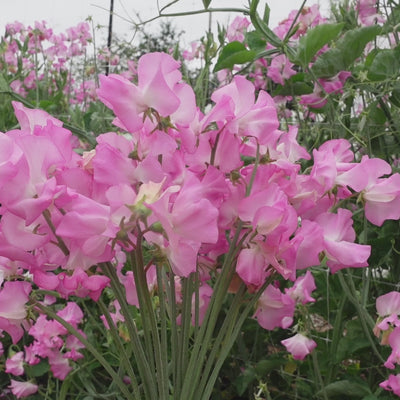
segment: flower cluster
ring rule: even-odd
[[[385,161],[366,157],[356,163],[349,141],[342,139],[330,140],[312,152],[313,164],[306,172],[302,171],[300,160],[311,160],[311,155],[296,141],[297,129],[293,126],[287,132],[280,130],[275,104],[268,92],[260,91],[256,99],[254,84],[240,76],[212,94],[213,105],[205,115],[197,108],[193,89],[182,81],[178,62],[165,53],[149,53],[139,60],[137,85],[119,75],[101,76],[98,97],[115,113],[114,123],[122,133],[107,132],[97,137],[97,146],[91,151],[75,152],[80,144],[61,123],[41,110],[30,110],[18,103],[13,104],[21,128],[1,134],[0,174],[1,178],[0,269],[3,280],[0,292],[0,329],[18,343],[25,331],[33,338],[33,343],[7,360],[9,372],[17,376],[23,373],[23,362],[34,363],[47,357],[54,376],[63,380],[71,369],[70,361],[80,358],[81,343],[70,336],[61,325],[40,313],[36,305],[28,305],[31,290],[57,291],[63,300],[87,296],[96,301],[110,282],[103,269],[105,264],[112,265],[126,290],[128,304],[138,305],[134,275],[122,267],[131,251],[145,245],[152,257],[146,268],[148,286],[157,291],[154,269],[165,268],[178,279],[199,273],[200,323],[213,292],[212,278],[220,272],[220,257],[226,253],[232,242],[236,244],[235,276],[253,293],[261,288],[268,279],[275,281],[279,278],[293,283],[283,292],[272,282],[261,295],[254,316],[265,329],[288,328],[292,324],[296,305],[314,301],[310,293],[316,288],[311,272],[298,276],[301,271],[324,262],[332,273],[344,268],[366,267],[371,246],[357,243],[351,211],[364,206],[366,219],[379,226],[386,220],[400,218],[400,174],[391,175],[391,168]],[[293,337],[282,342],[296,359],[303,359],[316,345],[300,332]],[[58,314],[76,328],[82,320],[82,312],[72,301]]]

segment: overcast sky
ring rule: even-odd
[[[0,0],[0,34],[4,33],[5,24],[10,22],[19,21],[27,25],[33,24],[34,20],[46,20],[51,28],[58,33],[92,15],[95,25],[108,26],[108,11],[110,4],[110,0]],[[157,15],[157,0],[114,0],[114,10],[115,14],[114,27],[115,33],[128,35],[132,30],[132,24],[125,20],[133,20],[138,21],[137,13],[143,21]],[[178,29],[186,31],[183,38],[187,43],[201,37],[207,28],[208,24],[208,15],[200,15],[175,18],[174,22]],[[299,8],[303,0],[268,0],[271,11],[270,27],[275,27],[277,23],[285,18],[291,10]],[[179,12],[203,8],[201,0],[180,0],[165,12]],[[247,4],[247,0],[211,0],[211,6],[217,8],[237,7],[242,8]],[[319,3],[323,14],[327,15],[329,7],[329,0],[307,0],[307,5]],[[218,20],[223,23],[233,20],[235,14],[223,14],[213,15],[213,22]],[[172,0],[159,0],[160,8]],[[156,29],[159,20],[152,23],[149,29]],[[260,0],[260,12],[262,12],[264,1]]]

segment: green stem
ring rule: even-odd
[[[331,348],[329,361],[330,365],[326,381],[328,385],[331,382],[332,378],[335,374],[334,373],[334,369],[336,369],[336,360],[337,350],[340,339],[340,335],[342,331],[342,327],[343,315],[344,306],[347,300],[346,296],[342,296],[339,304],[334,324],[331,346],[329,347]]]
[[[177,315],[176,305],[175,286],[175,275],[171,273],[168,277],[163,267],[160,272],[163,274],[163,281],[165,289],[167,300],[167,306],[166,310],[168,314],[170,322],[171,354],[171,359],[172,379],[174,391],[173,392],[174,399],[178,399],[179,394],[179,390],[181,386],[180,378],[181,376],[180,365],[178,361],[179,348],[180,338],[178,332],[176,321]]]
[[[212,373],[207,381],[207,385],[202,395],[201,400],[209,400],[216,381],[223,364],[224,363],[240,332],[245,321],[264,291],[276,277],[274,272],[264,283],[259,289],[251,298],[242,312],[239,314],[241,303],[235,311],[235,314],[240,317],[236,320],[235,318],[228,318],[230,321],[230,325],[228,331],[223,341],[223,346],[220,353]]]
[[[183,383],[181,398],[183,400],[191,399],[192,394],[196,389],[201,372],[203,363],[205,362],[205,357],[209,347],[217,320],[221,308],[234,271],[234,258],[237,251],[237,243],[244,224],[240,221],[236,230],[235,235],[231,243],[223,265],[222,270],[216,281],[211,299],[202,324],[196,337],[187,370],[183,371],[185,375]]]
[[[320,370],[317,356],[315,351],[312,351],[311,355],[312,357],[313,365],[314,369],[314,373],[316,374],[319,385],[320,385],[320,389],[325,400],[329,400],[329,399],[326,392],[325,387]]]
[[[351,276],[348,275],[351,285],[351,289],[347,284],[341,271],[337,272],[341,285],[344,290],[346,295],[350,301],[355,307],[359,316],[364,333],[370,343],[371,347],[373,351],[380,361],[380,362],[384,363],[385,361],[379,352],[372,337],[370,333],[374,326],[374,322],[372,318],[360,304],[356,297],[354,295],[355,290],[354,283]]]
[[[140,400],[141,397],[138,385],[137,380],[127,353],[124,347],[118,332],[117,328],[114,323],[107,308],[101,299],[100,299],[98,303],[101,311],[105,317],[107,322],[109,326],[109,331],[116,345],[124,367],[131,381],[131,384],[133,391],[134,396],[136,400]]]
[[[150,370],[152,373],[152,377],[153,381],[156,381],[156,370],[154,356],[154,349],[152,341],[152,337],[149,317],[149,313],[147,310],[148,305],[144,299],[144,295],[143,291],[145,290],[141,283],[141,279],[138,275],[138,268],[136,258],[135,252],[131,252],[130,255],[131,262],[137,294],[138,299],[139,303],[139,308],[141,311],[140,315],[143,329],[143,334],[145,345],[146,353],[146,357],[149,364]],[[146,285],[147,288],[147,282]]]
[[[201,381],[197,389],[198,397],[199,399],[201,397],[209,380],[210,371],[211,371],[217,357],[221,351],[221,346],[225,340],[231,328],[232,323],[236,321],[240,307],[243,304],[246,287],[243,283],[235,295],[235,296],[227,313],[224,319],[224,321],[213,344],[211,351],[207,358],[207,362],[203,371]]]
[[[55,312],[39,303],[35,302],[34,306],[44,314],[60,323],[62,326],[66,328],[69,333],[77,338],[85,347],[97,360],[109,374],[112,378],[126,398],[128,400],[135,400],[135,397],[131,394],[126,385],[103,356],[98,351],[80,332],[62,318],[58,316]]]
[[[162,272],[158,267],[157,269],[157,283],[159,290],[158,290],[160,313],[160,318],[161,340],[161,363],[163,368],[165,372],[168,370],[168,354],[169,356],[168,337],[167,314],[166,309],[164,288],[164,284]],[[168,394],[169,381],[167,372],[163,376],[164,379],[162,383],[164,388],[164,393]]]
[[[51,219],[51,215],[48,209],[45,209],[42,214],[47,223],[55,237],[57,241],[57,243],[59,247],[65,256],[69,256],[70,253],[68,248],[62,238],[57,235],[56,233],[56,229]]]
[[[152,355],[154,357],[156,370],[155,373],[156,380],[158,384],[159,395],[157,400],[168,400],[168,384],[166,388],[165,382],[168,382],[168,370],[167,365],[163,365],[163,358],[159,333],[154,309],[151,297],[148,288],[142,246],[143,235],[138,225],[138,234],[136,244],[136,249],[134,252],[135,257],[133,266],[133,270],[139,301],[142,316],[147,323],[148,321],[151,338],[153,345],[153,351],[148,356]]]
[[[130,341],[135,358],[142,381],[146,399],[152,400],[157,398],[155,388],[156,384],[146,356],[131,315],[123,288],[122,288],[117,275],[115,269],[111,263],[107,262],[108,263],[100,263],[100,266],[104,272],[110,279],[111,288],[121,308],[121,312],[124,317],[128,332],[131,340]]]

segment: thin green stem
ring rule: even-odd
[[[66,328],[68,332],[79,340],[85,347],[97,360],[103,367],[108,373],[124,395],[127,400],[135,400],[135,397],[131,394],[126,385],[115,371],[103,356],[80,332],[62,318],[58,316],[55,312],[43,305],[35,301],[35,307],[43,313],[52,319],[60,323],[64,327]]]
[[[380,361],[380,362],[384,363],[385,361],[378,350],[370,332],[374,326],[374,322],[372,318],[360,304],[358,300],[354,295],[354,291],[351,290],[355,289],[354,284],[351,276],[348,276],[351,283],[351,288],[347,284],[341,271],[338,271],[337,273],[342,287],[346,295],[350,301],[355,307],[359,316],[364,333],[370,343],[371,347],[373,351]]]
[[[51,216],[50,212],[47,209],[42,212],[42,214],[48,225],[50,229],[54,235],[57,241],[57,243],[59,247],[65,256],[68,256],[70,253],[68,248],[62,238],[57,235],[56,233],[56,229],[53,223],[52,224]]]
[[[329,359],[330,363],[330,367],[327,376],[326,381],[328,385],[332,380],[332,376],[334,376],[334,370],[336,363],[336,357],[338,345],[341,337],[342,329],[343,314],[344,306],[347,300],[346,296],[342,296],[340,300],[333,328],[332,340],[330,348],[330,357]]]
[[[138,225],[137,227],[138,233],[136,244],[136,249],[134,252],[135,257],[134,261],[133,270],[140,306],[144,320],[148,322],[151,338],[153,345],[153,352],[150,354],[154,357],[156,370],[155,373],[156,380],[158,384],[159,395],[157,400],[169,400],[168,389],[164,386],[168,379],[164,374],[168,374],[167,365],[163,365],[163,357],[161,349],[161,343],[154,308],[150,294],[148,289],[142,245],[143,236]]]
[[[121,308],[121,312],[124,317],[128,332],[131,340],[130,341],[135,359],[137,363],[139,372],[141,376],[145,394],[145,398],[151,400],[157,398],[155,389],[156,383],[143,348],[142,343],[141,343],[128,306],[123,288],[122,288],[117,275],[115,269],[111,263],[107,262],[108,263],[100,263],[100,266],[104,272],[110,279],[111,288]]]
[[[206,387],[202,395],[201,400],[209,400],[214,386],[219,374],[220,370],[237,338],[245,321],[264,291],[276,277],[275,272],[267,278],[267,279],[255,294],[253,294],[243,311],[239,315],[240,307],[234,310],[236,315],[240,317],[238,319],[232,318],[233,319],[227,318],[231,321],[228,331],[224,339],[222,348],[212,373],[208,379]]]
[[[164,282],[162,272],[158,267],[156,271],[157,275],[157,284],[159,289],[158,292],[160,312],[160,319],[161,341],[161,362],[163,370],[166,372],[168,369],[168,358],[169,354],[168,337],[167,314],[166,309],[164,287]],[[164,379],[162,383],[164,388],[164,393],[168,394],[169,389],[169,374],[167,373],[164,373],[163,377]],[[176,355],[172,355],[173,358]]]
[[[149,313],[146,308],[148,305],[144,298],[144,294],[143,292],[145,289],[142,284],[141,279],[138,275],[138,269],[141,269],[137,265],[136,256],[134,251],[129,254],[131,262],[134,278],[139,304],[139,308],[141,311],[141,319],[143,330],[143,335],[145,344],[146,352],[146,357],[149,364],[150,370],[152,371],[154,380],[156,379],[155,375],[156,371],[154,356],[154,349],[152,341],[152,337],[149,317]],[[147,288],[147,282],[146,285]]]
[[[201,367],[205,361],[205,356],[209,347],[219,313],[221,309],[234,269],[234,259],[237,249],[236,245],[243,227],[243,223],[239,221],[235,234],[223,264],[221,272],[216,281],[211,299],[202,324],[196,337],[187,370],[185,372],[185,377],[183,383],[181,398],[183,400],[191,399],[191,397],[196,388],[202,369]]]
[[[207,357],[207,362],[204,369],[202,374],[202,378],[199,385],[197,389],[198,398],[200,398],[209,380],[209,376],[211,371],[218,356],[221,351],[221,347],[231,327],[231,324],[236,321],[240,307],[243,304],[246,287],[243,283],[235,295],[221,327],[218,331],[218,335],[213,343],[212,349]]]
[[[314,372],[317,378],[320,388],[320,390],[325,400],[329,400],[328,396],[326,392],[324,383],[320,370],[317,356],[315,351],[314,350],[311,354],[313,363]]]
[[[124,367],[126,372],[130,378],[134,396],[136,400],[140,400],[141,398],[139,387],[137,381],[136,376],[133,370],[132,365],[128,357],[128,353],[124,347],[118,332],[117,328],[114,323],[107,308],[101,299],[98,302],[100,309],[105,317],[109,327],[109,331],[112,336],[113,341],[116,345]]]

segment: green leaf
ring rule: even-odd
[[[50,369],[49,365],[47,361],[41,361],[41,362],[35,365],[29,366],[26,367],[27,371],[28,372],[30,376],[37,377],[43,376],[43,375],[47,373]]]
[[[246,33],[246,38],[245,40],[248,45],[250,49],[259,52],[264,51],[266,48],[267,42],[265,38],[260,32],[256,31],[251,31]]]
[[[235,64],[243,64],[247,62],[253,61],[256,55],[256,52],[252,50],[247,50],[244,44],[237,41],[235,41],[228,44],[223,48],[221,53],[214,68],[214,72],[227,68],[232,69]]]
[[[266,25],[269,25],[270,12],[270,8],[267,3],[265,5],[263,17],[263,20]]]
[[[273,97],[278,95],[283,96],[291,96],[296,95],[296,96],[313,93],[313,85],[310,83],[305,81],[305,77],[306,77],[304,73],[299,73],[289,78],[286,82],[284,86],[279,86],[273,93]]]
[[[383,49],[378,52],[372,62],[369,68],[368,74],[368,78],[373,81],[381,81],[396,78],[399,74],[400,68],[399,53],[399,49]]]
[[[247,367],[243,372],[236,380],[235,378],[234,384],[239,395],[240,396],[242,396],[245,392],[251,383],[255,380],[256,376],[255,372],[253,367]]]
[[[279,358],[271,358],[259,361],[255,366],[255,370],[258,376],[262,377],[274,370],[277,370],[283,365],[287,362],[287,359],[281,357]]]
[[[351,320],[346,323],[346,328],[347,334],[340,339],[337,350],[336,355],[336,361],[339,362],[346,359],[351,358],[357,352],[370,346],[370,343],[367,338],[366,338],[361,325],[359,319],[354,319],[356,320]]]
[[[329,50],[318,57],[313,66],[312,69],[314,73],[317,77],[330,77],[336,75],[341,71],[346,70],[361,56],[366,45],[376,37],[380,33],[381,29],[378,25],[372,25],[374,26],[363,27],[348,31],[344,35],[336,44],[336,47]]]
[[[211,0],[202,0],[203,2],[204,8],[207,9],[208,9],[209,6],[211,2]]]
[[[330,398],[336,396],[346,396],[351,399],[362,398],[366,396],[371,394],[370,389],[366,385],[366,384],[362,382],[346,380],[334,382],[328,385],[324,388],[326,395]],[[323,393],[324,392],[320,391],[316,394],[321,398]]]
[[[389,99],[392,104],[399,108],[400,108],[400,89],[393,89],[392,92],[392,94]]]
[[[4,75],[2,74],[0,74],[0,91],[3,92],[11,92],[11,90],[9,85],[4,77]]]
[[[263,34],[269,43],[275,47],[280,48],[282,44],[282,40],[268,27],[268,23],[266,22],[268,19],[268,11],[264,12],[264,17],[265,18],[261,19],[257,12],[257,8],[260,0],[251,0],[249,7],[249,15],[252,23],[256,30]]]
[[[300,38],[299,44],[295,58],[293,61],[302,65],[306,67],[311,62],[313,58],[316,54],[322,47],[330,42],[336,38],[339,34],[343,28],[344,22],[339,24],[327,24],[319,25],[312,29],[308,31],[306,35]]]

